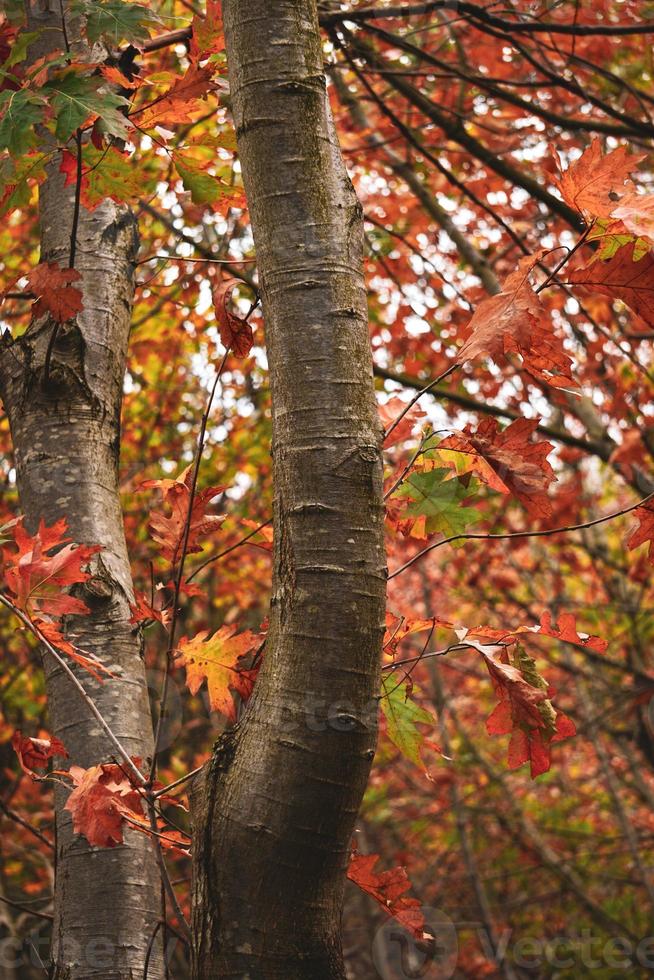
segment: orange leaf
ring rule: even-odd
[[[191,51],[191,57],[196,60],[223,51],[225,46],[221,5],[220,0],[207,0],[205,16],[198,15],[194,16],[192,24]]]
[[[192,62],[184,75],[176,78],[172,86],[161,96],[133,114],[138,120],[140,128],[148,129],[158,125],[171,125],[181,122],[187,122],[199,108],[198,99],[204,99],[216,87],[212,80],[214,68],[209,65],[202,67],[196,62]]]
[[[638,163],[645,159],[645,154],[631,155],[626,146],[621,146],[606,155],[603,154],[600,140],[596,136],[579,159],[572,163],[556,182],[561,195],[568,204],[590,218],[609,218],[612,214],[620,195],[624,192],[624,186]]]
[[[212,709],[220,712],[232,721],[236,720],[235,706],[230,691],[239,694],[245,701],[250,696],[257,672],[239,664],[240,660],[257,646],[257,637],[250,630],[236,635],[236,626],[224,625],[209,638],[208,631],[202,631],[191,639],[182,638],[176,652],[177,662],[186,668],[186,683],[191,693],[196,694],[206,679]]]

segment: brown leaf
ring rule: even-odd
[[[541,380],[555,386],[567,386],[575,383],[570,372],[571,360],[565,352],[561,341],[554,332],[549,314],[530,285],[529,276],[541,253],[521,259],[517,269],[506,280],[500,293],[481,301],[469,324],[470,336],[457,355],[456,362],[460,364],[486,354],[495,359],[514,352],[521,356],[526,370]]]
[[[552,510],[547,493],[548,487],[556,478],[547,457],[554,447],[548,442],[533,442],[531,437],[538,425],[538,420],[517,419],[502,431],[496,419],[486,418],[475,429],[469,424],[462,433],[447,438],[439,444],[439,450],[447,449],[469,454],[471,458],[468,469],[473,471],[492,488],[503,493],[513,493],[534,517],[548,517]]]
[[[607,154],[603,154],[600,140],[596,136],[579,159],[572,163],[556,182],[559,190],[565,201],[587,217],[607,219],[611,216],[630,176],[638,163],[645,159],[645,154],[630,154],[626,146],[621,146]]]
[[[228,303],[235,287],[241,283],[237,278],[231,278],[223,281],[213,289],[212,294],[216,316],[222,342],[228,348],[238,357],[247,357],[253,345],[253,331],[249,322],[233,313],[228,307]]]

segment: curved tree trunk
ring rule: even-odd
[[[194,977],[199,978],[282,978],[286,980],[333,980],[344,976],[340,938],[341,902],[351,834],[374,754],[385,596],[380,428],[375,407],[362,266],[362,212],[342,161],[328,106],[315,0],[225,0],[223,7],[234,117],[257,254],[272,388],[275,501],[275,552],[269,635],[262,670],[242,723],[218,741],[199,795],[194,840]]]
[[[47,317],[34,322],[25,334],[0,350],[0,391],[9,417],[16,460],[19,496],[27,527],[33,531],[41,518],[48,524],[65,516],[74,542],[103,546],[92,563],[93,577],[85,584],[82,597],[91,610],[86,617],[69,617],[66,633],[73,643],[97,657],[116,675],[100,685],[85,671],[77,671],[80,681],[128,752],[145,759],[153,752],[153,738],[139,630],[130,624],[131,576],[124,535],[117,479],[120,438],[120,412],[132,299],[137,236],[134,216],[127,208],[106,200],[92,213],[80,209],[75,266],[82,275],[83,312],[59,329],[47,379],[43,370],[54,323]],[[148,944],[161,914],[160,881],[151,841],[143,834],[127,831],[124,845],[109,849],[95,849],[73,833],[70,814],[63,809],[69,792],[56,787],[56,893],[52,951],[53,977],[77,980],[141,977]],[[87,767],[112,760],[115,750],[64,673],[46,653],[44,661],[51,732],[66,744],[72,764]],[[40,192],[41,260],[68,267],[75,187],[64,187],[57,153]],[[40,31],[41,46],[33,57],[63,45],[57,4],[51,13],[33,14],[32,26]],[[162,976],[162,958],[156,951],[149,966],[149,980]]]

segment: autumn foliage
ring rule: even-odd
[[[647,936],[653,904],[654,694],[651,603],[654,554],[654,421],[652,417],[654,314],[654,204],[650,75],[651,3],[594,0],[528,3],[426,3],[410,14],[358,3],[320,7],[334,124],[366,216],[366,280],[384,462],[389,593],[379,696],[380,740],[347,875],[363,894],[348,892],[344,923],[372,935],[390,915],[416,940],[429,934],[422,907],[441,907],[454,921],[480,920],[490,940],[484,944],[464,928],[458,937],[461,977],[503,976],[497,935],[552,938],[588,927],[603,939]],[[86,40],[106,52],[102,60],[61,51],[33,59],[21,5],[9,3],[0,23],[1,347],[28,330],[41,331],[52,350],[83,309],[82,277],[72,262],[38,255],[37,195],[54,166],[63,187],[91,213],[104,202],[128,203],[138,216],[140,237],[120,451],[121,500],[135,587],[129,603],[153,683],[154,759],[117,753],[86,768],[68,764],[66,742],[50,735],[40,664],[111,685],[112,665],[89,655],[78,635],[102,587],[103,543],[69,540],[65,504],[56,524],[27,527],[22,512],[8,419],[0,417],[4,495],[0,503],[3,680],[1,813],[7,857],[3,886],[15,935],[26,934],[31,907],[50,915],[52,784],[65,793],[75,832],[97,848],[117,847],[132,830],[159,842],[180,907],[166,906],[173,929],[189,908],[188,776],[205,763],[216,735],[243,719],[266,651],[274,493],[270,456],[271,405],[259,291],[254,248],[230,111],[219,2],[191,15],[192,4],[65,3],[86,16]],[[354,953],[351,976],[372,976],[368,954]],[[188,960],[181,945],[174,964],[182,977]]]

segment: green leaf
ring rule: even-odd
[[[480,520],[481,516],[474,508],[461,506],[464,500],[475,494],[477,486],[475,481],[471,481],[466,487],[459,479],[444,479],[451,476],[451,471],[443,468],[413,472],[393,496],[411,498],[404,513],[408,517],[426,516],[426,533],[441,532],[449,537],[466,532],[466,528]]]
[[[180,154],[176,153],[174,157],[176,167],[186,190],[190,191],[193,204],[213,204],[222,200],[229,200],[241,195],[241,189],[230,185],[224,182],[218,177],[208,173],[193,160],[186,158],[180,159]]]
[[[425,768],[420,754],[425,743],[425,737],[416,725],[422,724],[428,725],[433,729],[436,725],[436,718],[428,711],[417,704],[409,697],[406,682],[398,683],[394,677],[383,679],[380,705],[386,721],[388,736],[404,756],[421,768]]]
[[[22,30],[17,36],[12,45],[11,52],[2,67],[8,68],[25,60],[27,56],[27,48],[39,35],[38,31],[27,32]]]
[[[144,6],[122,0],[107,0],[103,2],[84,0],[74,6],[86,16],[86,35],[92,45],[102,38],[110,47],[118,48],[122,41],[137,43],[148,38],[153,27],[162,23],[161,19],[152,11]]]
[[[100,116],[102,130],[124,140],[128,134],[127,120],[119,110],[128,105],[128,101],[122,97],[103,87],[103,81],[95,77],[71,73],[47,83],[42,89],[49,93],[50,102],[56,114],[56,122],[55,135],[60,142],[65,143],[79,127],[83,125],[91,115]]]
[[[0,163],[0,217],[10,213],[15,209],[29,204],[32,196],[32,181],[41,182],[45,177],[44,163],[47,157],[43,154],[32,153],[15,157],[5,157]]]
[[[82,202],[91,210],[105,198],[110,198],[119,203],[134,201],[145,194],[149,194],[154,188],[155,179],[144,170],[144,161],[138,161],[112,146],[102,151],[90,144],[84,147],[83,156],[83,171]],[[71,176],[69,182],[73,182],[76,169],[76,158],[71,159]],[[72,155],[66,152],[69,160]]]
[[[0,150],[8,150],[12,156],[19,156],[26,153],[36,145],[35,127],[43,120],[44,103],[41,97],[26,89],[21,89],[17,91],[5,91],[0,93],[0,112],[5,106],[0,123]]]

